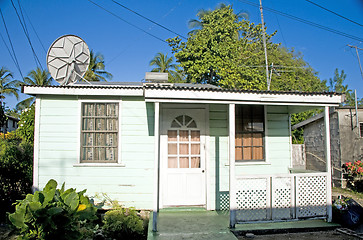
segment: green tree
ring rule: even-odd
[[[49,72],[47,70],[43,70],[38,67],[34,70],[30,71],[27,76],[23,79],[23,84],[27,85],[36,86],[48,86],[52,84],[52,79]],[[21,110],[22,110],[31,106],[30,105],[34,103],[35,99],[36,98],[32,96],[30,97],[25,99],[20,102],[16,105],[16,109]]]
[[[168,73],[169,78],[168,76],[170,82],[181,82],[183,79],[182,74],[179,70],[176,64],[172,63],[174,62],[174,58],[172,57],[168,57],[167,54],[164,54],[160,52],[154,56],[154,58],[150,61],[149,66],[154,67],[151,71],[154,72]]]
[[[192,19],[188,21],[188,26],[190,29],[194,29],[190,32],[189,31],[189,35],[193,35],[197,33],[200,29],[202,29],[205,23],[202,18],[206,15],[211,13],[212,11],[211,9],[205,10],[207,9],[200,9],[196,15],[199,19]],[[248,19],[249,17],[248,13],[246,12],[240,11],[237,15],[238,18],[243,18]],[[226,8],[230,7],[229,6],[223,3],[219,3],[215,9],[216,10]]]
[[[355,98],[354,94],[351,89],[349,89],[348,85],[344,85],[343,83],[345,80],[347,75],[344,72],[344,70],[341,70],[340,74],[338,68],[336,68],[334,72],[334,77],[329,79],[329,90],[332,91],[340,93],[345,94],[345,101],[342,105],[354,106],[355,104]]]
[[[262,26],[250,22],[244,19],[240,19],[230,6],[226,6],[209,12],[198,13],[199,21],[203,23],[200,30],[195,33],[190,35],[186,42],[182,42],[178,37],[167,40],[181,68],[185,73],[188,82],[203,83],[208,83],[228,88],[249,89],[267,89],[265,70],[265,59],[262,41]],[[288,91],[292,90],[305,91],[322,91],[326,90],[326,85],[317,77],[317,73],[303,60],[302,55],[291,50],[281,47],[280,44],[273,43],[271,40],[275,33],[267,34],[267,47],[269,62],[274,64],[272,80],[271,86],[271,90],[281,90]]]
[[[18,100],[19,95],[18,94],[19,89],[18,88],[20,81],[17,80],[13,80],[13,75],[9,70],[4,67],[1,67],[0,72],[0,94],[1,104],[3,103],[3,99],[4,99],[6,95],[9,96],[15,96]]]
[[[106,71],[105,70],[105,66],[104,57],[103,55],[99,53],[94,53],[92,49],[90,52],[90,63],[88,69],[85,74],[84,77],[87,81],[107,81],[107,79],[112,79],[112,74]]]
[[[35,111],[35,104],[33,104],[28,108],[27,108],[21,113],[20,120],[18,124],[19,126],[16,132],[19,137],[21,137],[22,141],[29,144],[33,144],[34,140],[34,131]]]

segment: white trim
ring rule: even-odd
[[[33,192],[39,190],[39,153],[40,147],[39,149],[40,139],[40,119],[41,103],[41,99],[38,97],[36,97],[35,104],[35,111],[34,130],[34,147],[33,166],[33,186],[32,188]]]
[[[236,179],[257,179],[269,177],[296,177],[294,176],[301,177],[318,176],[329,176],[329,174],[325,172],[318,172],[314,173],[303,173],[285,174],[263,174],[259,175],[253,174],[249,174],[241,176],[241,175],[236,176]]]
[[[332,171],[331,162],[330,141],[330,130],[329,107],[326,106],[324,110],[324,117],[325,137],[325,149],[326,171],[328,175],[327,178],[327,211],[328,217],[327,221],[330,222],[332,221]]]
[[[69,95],[92,96],[143,96],[143,89],[139,87],[137,88],[126,88],[108,87],[110,88],[102,87],[98,87],[100,88],[94,87],[90,88],[82,87],[67,88],[53,87],[43,87],[25,86],[23,91],[25,94],[36,95]]]
[[[73,164],[73,167],[123,167],[127,166],[125,164],[115,163],[80,163],[78,164]]]
[[[293,168],[293,160],[292,145],[292,135],[291,120],[291,114],[289,114],[288,118],[289,134],[289,142],[290,158],[290,167],[288,168]]]
[[[209,152],[210,146],[210,137],[209,118],[209,105],[206,105],[205,108],[205,173],[206,181],[205,179],[206,185],[206,209],[209,210],[215,210],[215,204],[211,204],[209,203],[210,199],[211,183],[211,178],[210,180],[211,175],[210,170],[210,157]],[[216,185],[215,181],[213,187],[215,190],[215,183]]]
[[[229,109],[228,113],[229,113],[228,117],[229,121],[229,171],[229,183],[230,203],[230,228],[234,228],[236,220],[235,212],[237,209],[236,188],[235,164],[235,104],[229,104]]]
[[[154,193],[153,198],[153,211],[157,213],[159,209],[158,205],[159,187],[159,148],[160,144],[159,137],[160,134],[159,129],[160,123],[159,119],[160,115],[160,104],[157,102],[155,102],[154,107],[154,158],[154,185],[153,189]]]
[[[250,161],[244,161],[246,162],[239,161],[235,163],[235,166],[244,166],[248,165],[246,166],[251,165],[271,165],[271,163],[269,162],[261,161],[257,161],[253,162],[254,160]],[[225,164],[225,166],[229,166],[229,164]]]
[[[267,110],[267,106],[265,104],[264,109],[264,160],[265,164],[270,164],[269,153],[268,148],[269,136],[268,132],[269,128],[268,127]]]
[[[148,100],[157,99],[161,102],[165,99],[166,101],[171,102],[174,100],[181,101],[212,101],[212,102],[219,101],[225,102],[227,101],[236,102],[240,101],[249,102],[248,104],[252,104],[254,101],[256,104],[269,103],[283,103],[286,105],[293,105],[293,103],[297,105],[318,105],[320,104],[324,106],[328,104],[337,105],[342,102],[342,95],[316,95],[312,94],[306,95],[295,94],[277,93],[268,93],[260,92],[262,93],[250,92],[230,92],[208,91],[192,91],[173,89],[145,89],[145,99],[150,99]]]
[[[339,103],[331,102],[333,103],[324,103],[304,102],[300,103],[290,102],[271,102],[257,101],[253,101],[245,100],[245,99],[230,101],[232,100],[213,100],[185,99],[169,99],[149,98],[144,100],[146,101],[144,102],[157,102],[155,101],[162,103],[181,103],[179,104],[186,103],[184,104],[188,103],[213,104],[237,104],[258,105],[269,105],[288,106],[292,106],[311,107],[315,108],[327,106],[335,107],[339,106]]]
[[[76,167],[80,167],[80,165],[84,165],[86,167],[90,167],[94,166],[97,167],[106,165],[108,166],[125,167],[125,166],[122,162],[121,155],[122,157],[121,144],[121,135],[122,133],[121,128],[122,118],[121,120],[122,103],[122,99],[114,100],[91,99],[84,99],[80,97],[78,97],[78,113],[79,119],[78,124],[77,143],[78,147],[77,154],[77,163],[72,166]],[[82,103],[118,103],[119,106],[118,111],[119,109],[118,118],[118,149],[117,151],[118,155],[117,159],[117,163],[81,163],[81,144],[82,122]]]

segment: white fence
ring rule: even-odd
[[[236,182],[236,201],[237,205],[236,218],[236,222],[262,221],[277,220],[283,220],[303,218],[326,217],[328,213],[327,207],[328,203],[327,199],[329,188],[327,187],[328,177],[328,173],[303,173],[301,174],[293,174],[283,175],[265,176],[237,177]]]

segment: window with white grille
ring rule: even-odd
[[[104,102],[90,103],[82,103],[81,144],[81,156],[80,163],[117,163],[118,159],[118,136],[119,128],[118,124],[119,112],[119,107],[118,103],[102,103]]]

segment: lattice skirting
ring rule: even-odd
[[[229,192],[227,191],[220,191],[219,193],[218,191],[217,199],[216,210],[227,211],[229,211]]]
[[[318,217],[327,215],[327,175],[300,176],[296,175],[276,177],[237,178],[236,194],[237,206],[236,218],[237,222],[273,220],[281,220],[299,218]]]

